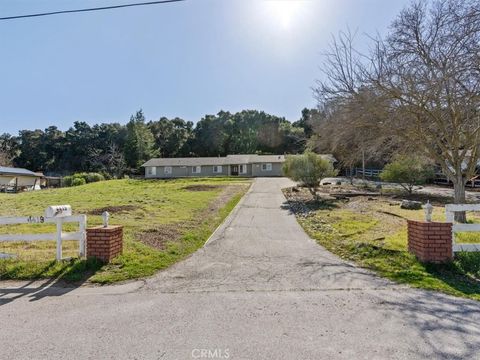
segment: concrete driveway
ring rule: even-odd
[[[281,188],[290,184],[287,179],[256,179],[251,189],[225,223],[212,237],[206,246],[188,259],[146,281],[111,287],[68,289],[34,289],[35,284],[0,289],[0,358],[17,359],[227,359],[423,359],[480,359],[480,303],[398,286],[338,259],[308,238],[285,206]]]

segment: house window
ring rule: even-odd
[[[147,167],[147,175],[153,176],[156,175],[156,168],[154,167]]]
[[[266,163],[262,164],[262,171],[272,171],[272,164],[270,163]]]
[[[246,174],[247,172],[247,165],[239,165],[239,173],[242,174]]]
[[[195,174],[200,174],[201,172],[201,166],[193,166],[192,169],[192,173]]]
[[[164,174],[170,175],[171,173],[172,175],[172,168],[171,166],[168,166],[164,167]]]
[[[216,174],[221,173],[222,173],[222,166],[213,166],[213,173],[218,173]]]

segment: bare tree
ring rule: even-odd
[[[391,116],[383,124],[379,124],[379,131],[388,131],[420,149],[439,164],[444,172],[454,184],[454,202],[465,203],[465,184],[474,174],[479,160],[480,130],[479,106],[480,102],[480,5],[478,1],[462,0],[438,0],[413,3],[402,11],[392,24],[388,35],[384,38],[372,39],[372,54],[365,56],[355,51],[352,45],[354,38],[350,33],[339,34],[340,41],[333,42],[331,54],[327,54],[324,69],[327,78],[319,83],[317,94],[323,98],[334,97],[356,97],[362,87],[372,88],[384,101]],[[458,214],[457,221],[465,221],[465,214]]]
[[[121,177],[124,173],[126,169],[126,164],[125,159],[122,152],[115,143],[110,143],[106,150],[96,149],[92,149],[89,153],[91,163],[94,168],[99,169],[106,172],[111,175],[115,177]]]
[[[333,152],[335,156],[343,166],[351,169],[361,163],[365,167],[365,162],[385,163],[392,157],[392,152],[400,147],[397,138],[384,131],[379,131],[379,124],[383,124],[390,115],[384,111],[388,108],[383,104],[377,104],[381,100],[369,89],[364,88],[359,90],[355,96],[333,100],[326,100],[327,102],[322,104],[322,110],[317,118],[313,123],[314,133],[309,142],[308,147],[318,152]]]

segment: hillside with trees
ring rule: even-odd
[[[109,176],[120,176],[126,173],[138,173],[142,163],[153,157],[214,156],[224,156],[228,154],[250,153],[267,154],[295,154],[303,152],[307,141],[305,133],[310,131],[305,119],[293,124],[284,118],[253,110],[247,110],[235,113],[222,111],[215,115],[207,115],[195,123],[178,118],[169,119],[165,117],[155,120],[147,121],[142,110],[138,110],[125,125],[118,123],[89,125],[85,122],[76,121],[68,130],[63,131],[52,125],[45,130],[21,130],[17,136],[6,134],[0,135],[0,166],[17,166],[50,174],[65,175],[77,172],[99,172]],[[303,117],[307,116],[310,110],[304,110]]]

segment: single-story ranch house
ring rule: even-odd
[[[210,176],[239,176],[252,177],[275,176],[282,176],[282,167],[285,160],[284,155],[229,155],[225,157],[171,158],[158,158],[152,159],[142,165],[145,169],[145,178],[167,178],[188,177],[197,176],[201,177]]]
[[[141,166],[145,168],[145,178],[170,178],[186,177],[231,176],[256,177],[266,177],[283,176],[282,166],[285,161],[285,155],[262,155],[251,154],[247,155],[229,155],[225,157],[158,158],[151,159]],[[334,162],[333,156],[329,155],[322,155]]]

